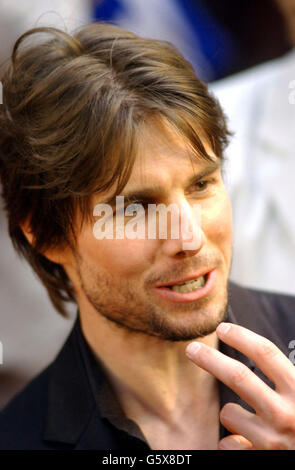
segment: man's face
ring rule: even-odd
[[[191,159],[183,140],[167,127],[165,132],[155,125],[145,126],[140,138],[140,147],[131,176],[121,195],[147,189],[153,191],[149,197],[150,203],[174,204],[188,209],[184,213],[188,223],[195,228],[197,223],[191,210],[194,204],[198,204],[201,209],[201,244],[193,250],[183,249],[183,238],[151,239],[96,239],[93,233],[93,226],[85,224],[78,238],[77,250],[71,265],[66,268],[75,288],[81,317],[90,309],[96,315],[102,316],[124,328],[173,341],[188,340],[212,333],[225,315],[227,303],[227,283],[231,264],[232,234],[231,206],[221,177],[221,168],[203,159]],[[179,287],[172,287],[171,283],[178,284],[186,280],[200,277],[204,272],[205,287],[200,287],[202,283],[191,284],[191,288],[198,287],[190,293],[179,292]],[[92,198],[93,207],[108,200],[109,193]],[[191,180],[205,170],[211,173],[199,179]],[[209,154],[213,155],[217,164],[218,158],[206,147]]]

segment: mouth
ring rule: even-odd
[[[165,285],[160,285],[155,287],[156,293],[167,300],[173,302],[189,302],[197,300],[206,296],[213,290],[216,282],[216,269],[212,269],[211,271],[206,271],[199,274],[194,277],[190,277],[182,280],[177,280],[170,282]]]

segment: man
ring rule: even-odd
[[[24,255],[43,282],[56,309],[63,315],[65,301],[77,301],[78,318],[73,331],[57,359],[5,408],[0,417],[0,445],[2,449],[138,449],[295,448],[294,399],[295,370],[287,357],[295,300],[289,297],[246,290],[228,283],[232,246],[231,207],[222,181],[222,151],[229,137],[222,111],[203,83],[196,78],[191,67],[170,44],[141,38],[114,26],[95,23],[70,36],[55,29],[34,30],[21,37],[15,45],[11,67],[4,78],[4,104],[1,114],[1,176],[11,238],[18,251]],[[167,217],[166,233],[161,227],[163,212]],[[152,209],[162,206],[152,219]]]

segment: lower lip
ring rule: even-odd
[[[203,298],[208,295],[212,292],[215,286],[216,280],[216,268],[208,273],[205,285],[203,287],[191,292],[185,293],[176,292],[166,287],[156,287],[155,290],[161,297],[169,301],[179,303],[186,303],[194,301]]]

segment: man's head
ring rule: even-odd
[[[114,26],[95,24],[85,28],[72,37],[55,29],[33,30],[21,38],[15,45],[11,66],[3,80],[4,104],[1,110],[1,174],[4,200],[9,222],[10,235],[17,250],[26,257],[45,285],[58,312],[65,313],[63,301],[77,299],[80,307],[89,308],[124,327],[169,339],[189,339],[212,331],[223,316],[227,299],[226,289],[231,259],[231,210],[221,177],[222,151],[227,142],[228,133],[223,115],[218,104],[209,94],[205,85],[196,78],[191,67],[170,44],[141,38]],[[193,204],[201,205],[201,244],[196,250],[184,250],[180,239],[129,239],[97,240],[93,234],[93,208],[97,203],[109,201],[116,195],[147,189],[152,190],[149,201],[186,207],[189,225],[195,225],[189,211]],[[166,285],[199,276],[206,273],[202,299],[177,292]]]

